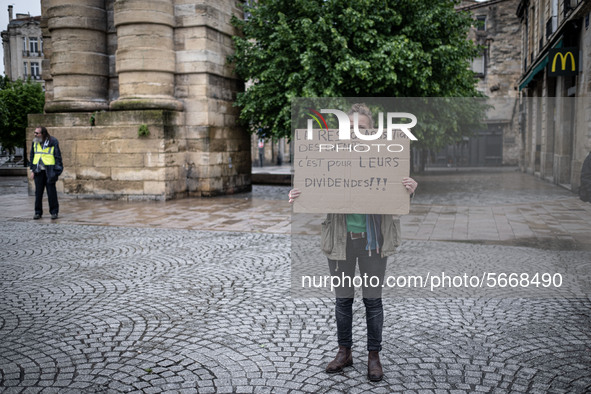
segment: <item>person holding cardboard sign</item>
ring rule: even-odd
[[[400,220],[393,215],[381,214],[328,214],[322,225],[321,244],[322,251],[327,257],[331,276],[343,278],[341,285],[335,288],[335,314],[337,326],[338,351],[335,358],[326,366],[326,373],[337,373],[353,363],[351,349],[353,342],[352,336],[354,287],[352,279],[358,264],[361,277],[376,279],[373,283],[364,281],[362,286],[363,300],[366,311],[368,363],[368,380],[373,381],[383,380],[383,371],[379,356],[381,349],[383,322],[382,286],[385,274],[387,257],[394,254],[400,243]],[[353,114],[357,113],[359,130],[373,128],[373,120],[368,107],[363,104],[354,104],[348,115],[353,123]],[[401,182],[411,196],[419,185],[413,178],[405,177]],[[295,188],[289,192],[289,202],[293,203],[301,195],[301,191]]]

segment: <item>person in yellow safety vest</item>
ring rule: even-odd
[[[63,170],[62,158],[58,140],[50,135],[45,127],[36,127],[30,153],[29,167],[31,171],[29,175],[29,179],[34,179],[35,187],[35,214],[33,218],[36,220],[41,218],[43,213],[42,202],[44,189],[47,189],[50,215],[52,219],[57,219],[59,212],[59,205],[57,196],[56,183]]]

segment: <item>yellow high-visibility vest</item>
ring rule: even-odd
[[[43,149],[39,143],[34,143],[34,154],[33,163],[34,165],[38,164],[38,163],[41,158],[43,165],[55,165],[54,146],[49,146]]]

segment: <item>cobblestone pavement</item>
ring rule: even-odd
[[[591,299],[558,297],[532,299],[512,297],[385,298],[385,325],[382,358],[386,377],[381,383],[369,383],[366,378],[365,325],[363,303],[355,301],[354,365],[341,374],[326,375],[323,368],[336,352],[333,301],[329,298],[298,298],[290,288],[290,236],[282,231],[264,231],[265,227],[219,231],[213,219],[209,228],[194,229],[202,218],[177,226],[168,224],[189,216],[183,208],[199,206],[238,211],[241,205],[256,225],[257,213],[283,209],[285,187],[260,187],[248,196],[164,203],[80,201],[95,211],[115,202],[129,215],[147,206],[154,210],[152,218],[141,221],[111,212],[95,213],[93,226],[76,219],[67,203],[78,200],[62,199],[63,219],[31,221],[30,198],[22,194],[22,184],[0,179],[0,201],[5,209],[0,218],[0,392],[86,393],[159,392],[203,393],[396,392],[439,393],[483,392],[582,393],[591,391]],[[411,213],[403,245],[392,264],[403,266],[425,259],[471,260],[473,266],[485,268],[490,259],[540,261],[540,265],[565,263],[589,269],[591,258],[584,235],[589,233],[588,208],[563,189],[535,181],[535,190],[527,193],[527,176],[515,176],[525,187],[502,192],[494,179],[512,178],[515,174],[501,170],[484,177],[479,173],[427,175],[420,179],[422,191],[413,202],[420,210]],[[509,221],[530,228],[554,221],[549,233],[533,233],[534,241],[518,228],[508,239],[498,239],[499,229],[474,242],[455,242],[451,227],[435,241],[440,219],[459,217],[464,209],[490,208],[495,220],[499,209],[522,215]],[[438,193],[451,195],[458,188],[470,189],[465,184],[491,183],[491,190],[477,188],[456,205],[439,199]],[[578,210],[570,217],[555,218],[569,213],[568,206]],[[478,228],[494,224],[485,216]],[[218,227],[231,218],[222,212]],[[563,206],[559,214],[548,206]],[[559,243],[562,235],[573,239]]]

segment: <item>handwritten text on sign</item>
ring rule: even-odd
[[[410,139],[402,132],[395,132],[392,139],[381,138],[371,142],[353,137],[345,141],[339,140],[338,130],[314,130],[313,139],[307,139],[306,130],[298,128],[294,135],[294,187],[301,190],[303,194],[294,202],[294,212],[309,213],[356,213],[407,214],[409,210],[409,196],[401,182],[403,177],[409,176],[410,166]],[[375,133],[375,130],[367,130],[366,133]]]

